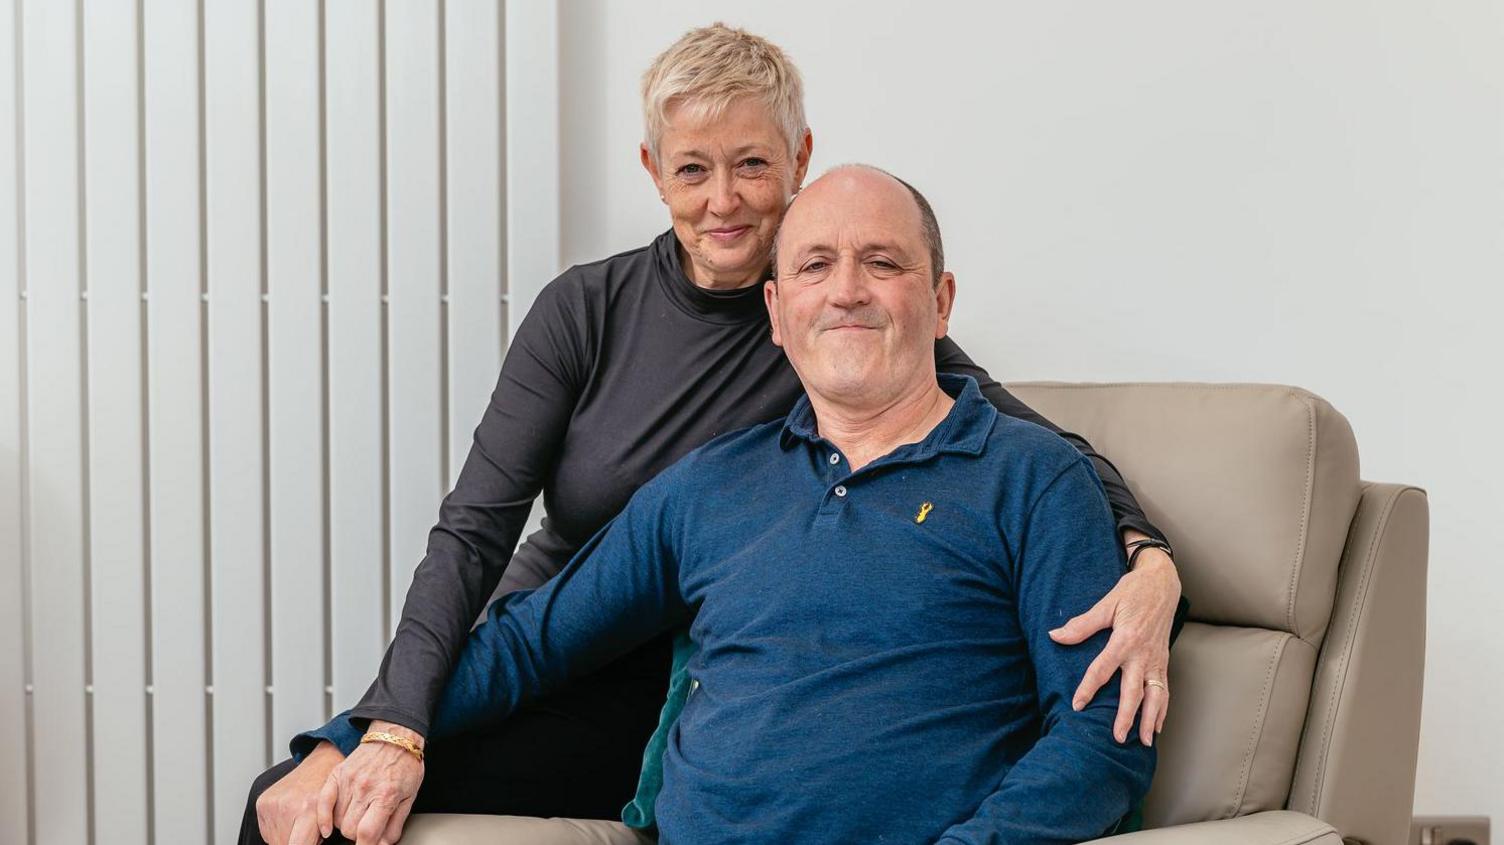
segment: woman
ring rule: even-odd
[[[499,580],[503,592],[537,586],[551,576],[653,475],[717,434],[782,417],[802,392],[781,350],[772,345],[759,282],[767,278],[774,233],[807,172],[813,143],[804,118],[799,74],[775,46],[744,32],[717,25],[690,32],[655,60],[643,83],[646,132],[640,158],[669,211],[673,228],[645,247],[567,271],[542,292],[516,335],[462,473],[443,505],[377,680],[356,708],[293,742],[301,764],[288,760],[257,778],[241,841],[312,842],[319,836],[310,807],[344,754],[326,739],[339,737],[350,757],[340,771],[341,784],[379,783],[407,751],[386,742],[352,746],[366,726],[424,745],[438,698],[468,629]],[[665,694],[669,647],[666,637],[526,708],[485,734],[435,740],[428,749],[422,789],[413,805],[397,809],[381,841],[395,841],[409,810],[613,818],[630,798]],[[1136,567],[1103,602],[1055,635],[1069,645],[1111,624],[1114,636],[1075,696],[1081,705],[1121,666],[1125,678],[1116,735],[1124,741],[1142,700],[1139,740],[1148,744],[1164,719],[1168,636],[1180,585],[1164,548],[1140,549]],[[1064,435],[1096,464],[1126,543],[1158,537],[1112,465],[1074,435]],[[1008,394],[947,338],[935,345],[938,370],[973,376],[1001,411],[1055,428]],[[347,802],[343,793],[333,825],[352,833],[373,793]],[[533,500],[541,490],[547,514],[542,528],[512,552]]]

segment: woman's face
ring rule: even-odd
[[[687,276],[700,287],[728,289],[751,285],[764,278],[775,233],[789,202],[806,175],[813,138],[806,130],[795,155],[791,156],[783,132],[760,103],[743,98],[732,103],[716,120],[696,122],[676,119],[678,107],[668,110],[668,127],[663,130],[656,162],[643,144],[640,157],[669,209]]]

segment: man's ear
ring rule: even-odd
[[[662,200],[666,203],[662,178],[657,162],[645,143],[640,143],[640,160],[643,167],[647,172],[652,180]]]
[[[935,338],[940,339],[946,336],[948,332],[948,323],[955,300],[956,290],[954,273],[943,272],[935,288],[935,292],[938,317]]]
[[[771,330],[771,339],[775,346],[782,347],[778,313],[778,293],[777,282],[776,278],[765,282],[764,286],[765,298],[765,305],[769,314]]]
[[[802,187],[811,161],[813,142],[812,132],[806,128],[796,150],[795,160],[796,166],[794,182],[794,192],[797,193]]]

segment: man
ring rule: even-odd
[[[764,287],[775,342],[785,350],[808,395],[785,419],[715,439],[642,488],[623,512],[544,588],[506,598],[472,634],[437,713],[435,733],[459,733],[503,718],[522,702],[671,628],[687,624],[698,651],[689,666],[692,692],[668,740],[656,813],[662,843],[889,842],[1069,842],[1100,836],[1148,790],[1154,750],[1108,736],[1119,704],[1116,679],[1079,712],[1071,704],[1077,681],[1105,643],[1105,633],[1076,649],[1054,643],[1048,633],[1091,606],[1116,583],[1125,566],[1105,496],[1089,462],[1053,433],[997,414],[970,379],[936,376],[933,340],[945,335],[955,293],[931,210],[916,190],[876,169],[848,165],[817,180],[791,205],[778,237],[774,279]],[[391,753],[389,790],[378,794],[332,777],[321,798],[320,825],[368,843],[395,841],[423,775],[418,754]],[[350,751],[358,735],[328,737]]]

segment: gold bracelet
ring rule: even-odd
[[[415,756],[421,764],[424,758],[424,750],[410,739],[386,732],[368,732],[362,736],[360,743],[379,742],[394,745],[403,749]]]

